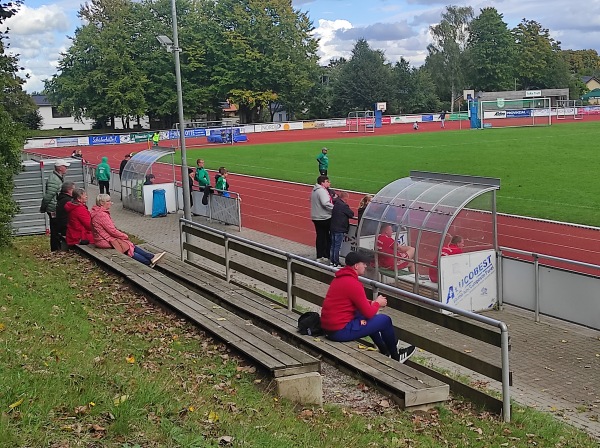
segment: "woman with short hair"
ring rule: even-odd
[[[128,235],[116,228],[110,214],[110,209],[113,204],[109,194],[99,194],[96,199],[96,204],[91,211],[91,224],[96,247],[101,248],[114,248],[127,255],[144,264],[153,267],[165,255],[165,251],[157,254],[150,253],[135,245],[130,241]]]
[[[87,206],[87,201],[88,197],[86,191],[80,187],[72,191],[72,201],[65,204],[64,208],[68,215],[66,235],[66,241],[68,246],[72,246],[80,244],[94,244],[94,239],[91,224],[91,216]]]

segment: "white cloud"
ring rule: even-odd
[[[313,36],[320,38],[320,43],[318,52],[321,64],[326,65],[330,59],[335,58],[344,57],[348,58],[353,47],[353,42],[336,40],[336,32],[339,30],[349,30],[353,28],[352,24],[349,21],[340,19],[331,21],[319,18],[318,25],[313,32]]]
[[[43,5],[36,9],[22,5],[17,14],[9,19],[5,22],[10,31],[10,36],[22,36],[44,34],[56,31],[64,33],[70,29],[70,22],[66,14],[56,5]]]
[[[6,21],[6,25],[9,29],[9,40],[10,46],[8,51],[13,54],[19,55],[19,65],[25,68],[21,75],[27,74],[29,76],[24,85],[24,89],[29,92],[44,90],[43,80],[51,78],[56,72],[56,68],[61,52],[65,52],[71,41],[64,34],[72,30],[71,20],[59,5],[43,5],[38,8],[34,8],[23,5],[17,14]]]

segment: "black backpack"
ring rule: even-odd
[[[324,334],[324,333],[321,327],[320,315],[316,312],[305,312],[299,317],[298,322],[298,328],[300,333],[304,335],[318,336]]]

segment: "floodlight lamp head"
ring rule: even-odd
[[[157,39],[162,46],[168,51],[166,52],[172,52],[174,48],[174,45],[172,40],[167,36],[163,35],[159,35],[158,37],[157,35]]]

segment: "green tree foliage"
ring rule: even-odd
[[[493,7],[482,8],[480,15],[470,22],[468,48],[471,60],[471,69],[469,73],[472,87],[477,90],[492,91],[512,90],[514,86],[515,62],[515,41],[507,25],[503,20],[503,16]]]
[[[462,90],[470,85],[468,78],[468,71],[471,61],[467,51],[467,45],[469,34],[469,26],[474,14],[472,7],[447,6],[446,11],[442,14],[442,18],[439,24],[429,27],[434,42],[427,47],[428,53],[425,65],[438,89],[438,94],[441,99],[450,101],[452,111],[454,100],[462,96]]]
[[[341,65],[338,78],[333,88],[334,103],[332,112],[337,116],[345,116],[350,110],[372,110],[374,103],[391,100],[392,94],[392,73],[390,65],[386,62],[384,53],[379,50],[372,50],[365,39],[359,39],[353,48],[351,57],[345,64]]]
[[[296,115],[299,118],[305,119],[326,118],[333,118],[334,88],[337,82],[342,65],[347,62],[345,58],[338,59],[332,59],[327,66],[321,67],[316,80],[312,88],[307,91],[306,96],[305,107],[301,113]]]
[[[19,172],[21,168],[20,154],[25,140],[25,130],[20,121],[25,116],[35,110],[35,106],[22,89],[23,80],[18,76],[18,60],[16,56],[6,54],[5,49],[8,37],[6,33],[0,36],[0,246],[5,246],[9,243],[12,232],[11,227],[11,222],[18,209],[12,198],[13,185],[13,176]],[[0,24],[17,12],[20,2],[0,3]]]
[[[132,37],[129,31],[132,22],[131,3],[126,0],[94,0],[83,5],[78,15],[89,23],[76,30],[72,46],[63,54],[58,67],[59,73],[45,83],[45,89],[51,100],[59,104],[61,111],[71,113],[78,119],[85,117],[94,119],[99,122],[110,120],[110,126],[114,127],[114,119],[120,116],[126,128],[129,122],[129,118],[145,114],[146,108],[144,89],[147,80],[134,61],[132,50]]]
[[[213,63],[211,80],[214,94],[222,99],[228,99],[238,104],[242,123],[258,120],[269,102],[278,101],[284,103],[289,110],[298,110],[302,105],[305,92],[312,87],[318,72],[317,57],[317,40],[311,37],[312,23],[305,14],[292,8],[290,0],[222,0],[217,2],[208,2],[205,8],[207,15],[206,26],[210,27],[213,44],[210,50],[215,53],[209,57]]]
[[[516,74],[520,88],[535,88],[539,89],[550,88],[563,88],[568,86],[572,81],[567,64],[561,56],[560,43],[549,36],[549,30],[542,27],[538,22],[524,19],[513,31],[517,49],[516,68]]]
[[[595,49],[589,49],[587,50],[563,50],[561,53],[562,58],[566,61],[569,67],[569,71],[573,74],[580,76],[591,76],[600,77],[600,57]]]
[[[392,73],[394,90],[392,103],[388,105],[388,112],[395,113],[408,114],[418,112],[439,110],[440,106],[440,102],[436,92],[436,87],[428,71],[423,68],[415,68],[410,66],[409,62],[402,58],[394,65]]]

